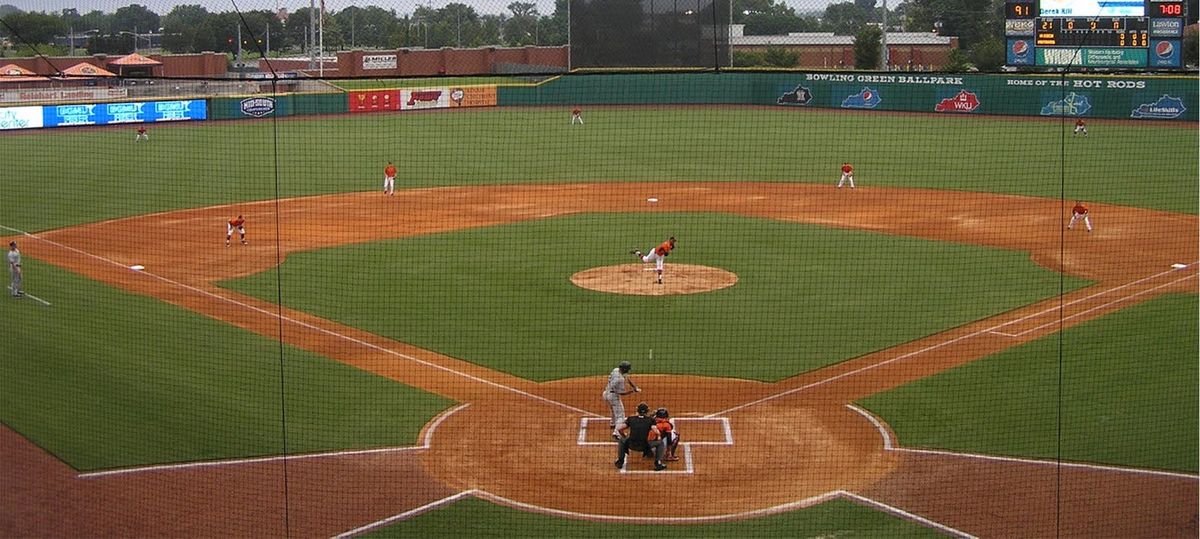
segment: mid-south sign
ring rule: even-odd
[[[364,55],[362,58],[362,70],[394,70],[397,65],[397,58],[395,54],[385,54],[383,55]]]

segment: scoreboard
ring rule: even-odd
[[[1014,66],[1113,68],[1182,69],[1181,43],[1186,15],[1186,2],[1178,0],[1006,0],[1005,28],[1007,45],[1006,65]]]

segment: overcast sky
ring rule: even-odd
[[[280,6],[289,10],[309,6],[309,0],[24,0],[0,0],[0,4],[11,4],[25,11],[37,11],[58,12],[65,8],[76,8],[81,14],[93,10],[99,10],[111,13],[118,8],[134,3],[138,3],[161,15],[167,14],[176,4],[199,4],[213,11],[231,11],[234,2],[241,11],[268,9],[273,10]],[[351,5],[375,5],[388,9],[393,9],[400,14],[411,13],[416,5],[429,5],[436,9],[445,5],[453,0],[326,0],[326,9],[335,12]],[[456,0],[462,3],[473,6],[481,13],[509,13],[506,6],[513,0]],[[800,11],[823,8],[830,0],[789,0],[785,2]],[[554,0],[522,0],[535,2],[543,15],[553,14]]]

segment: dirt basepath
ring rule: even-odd
[[[1064,535],[1196,536],[1195,505],[1197,478],[1095,467],[1063,474],[1060,467],[979,458],[915,453],[889,446],[887,426],[845,404],[1169,292],[1197,292],[1197,217],[1101,204],[1093,208],[1097,231],[1063,231],[1067,210],[1059,201],[974,193],[878,188],[835,190],[828,186],[748,183],[626,184],[468,187],[405,191],[392,197],[361,193],[244,204],[149,215],[46,232],[22,242],[27,256],[254,331],[286,342],[470,405],[440,419],[426,446],[396,453],[333,456],[289,461],[288,512],[284,513],[279,461],[145,470],[81,478],[9,430],[0,430],[5,484],[0,535],[331,535],[358,528],[470,489],[497,503],[570,517],[604,520],[671,518],[684,522],[747,518],[812,504],[842,492],[875,500],[901,517],[939,521],[949,534],[1053,536],[1052,514]],[[537,384],[219,288],[213,282],[269,269],[291,252],[580,213],[583,212],[720,212],[1027,251],[1036,263],[1099,282],[1086,289],[774,384],[668,375],[641,377],[648,402],[671,402],[688,445],[685,458],[657,475],[636,455],[622,472],[615,469],[599,377]],[[251,245],[225,248],[223,222],[237,212],[248,217]]]

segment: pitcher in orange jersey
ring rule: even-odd
[[[227,231],[226,246],[229,247],[232,235],[235,230],[240,233],[240,240],[242,245],[249,245],[246,239],[245,224],[245,219],[241,214],[236,217],[229,220],[227,224]]]
[[[676,246],[676,238],[673,236],[666,241],[654,248],[644,255],[639,249],[629,252],[638,257],[644,262],[656,262],[657,284],[663,285],[663,276],[664,260]]]
[[[393,163],[389,161],[385,167],[384,172],[383,194],[390,196],[394,195],[394,183],[397,170]]]

